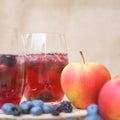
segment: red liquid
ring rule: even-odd
[[[61,73],[63,69],[68,63],[68,58],[67,54],[57,53],[49,53],[47,54],[35,54],[27,55],[26,58],[26,85],[24,94],[25,96],[28,100],[35,99],[40,99],[46,102],[50,102],[59,101],[63,98],[64,94],[61,87],[60,79]]]
[[[19,104],[20,101],[22,97],[24,88],[24,82],[25,78],[24,80],[25,75],[24,70],[24,59],[21,55],[21,57],[16,55],[0,55],[0,107],[5,103],[10,102],[15,104]]]

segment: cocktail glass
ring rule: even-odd
[[[63,99],[64,95],[61,85],[60,79],[61,73],[64,67],[68,64],[68,60],[67,47],[66,42],[64,38],[64,35],[55,33],[56,34],[48,33],[32,33],[30,34],[25,34],[24,43],[24,47],[26,55],[26,84],[25,88],[24,95],[27,100],[38,99],[42,100],[45,102],[55,102],[60,101]]]
[[[23,55],[21,50],[21,53],[18,45],[22,44],[22,38],[18,31],[16,29],[8,27],[2,27],[4,26],[0,27],[0,107],[5,103],[11,102],[9,103],[19,104],[22,98],[23,94],[25,79],[23,78],[25,78],[24,55]]]

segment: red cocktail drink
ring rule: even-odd
[[[27,100],[36,99],[40,99],[46,102],[50,102],[59,101],[63,98],[64,94],[62,90],[60,81],[61,73],[63,69],[68,63],[68,58],[67,54],[61,53],[50,53],[44,54],[45,53],[41,54],[30,54],[26,55],[26,84],[24,94]]]
[[[24,66],[24,57],[22,56],[6,54],[1,54],[0,57],[0,107],[5,103],[6,103],[10,102],[15,104],[19,104],[20,101],[23,95],[24,86],[24,82],[25,78],[24,80],[25,75]]]

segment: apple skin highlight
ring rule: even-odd
[[[111,77],[110,73],[107,68],[103,65],[99,63],[91,62],[79,63],[81,62],[75,62],[73,63],[69,63],[63,70],[61,76],[61,82],[62,88],[64,92],[67,97],[76,108],[80,108],[83,109],[87,108],[88,105],[94,103],[98,104],[98,96],[101,89],[104,84],[111,79]]]

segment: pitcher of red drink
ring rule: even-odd
[[[20,50],[21,46],[19,48],[20,43],[21,43],[22,46],[22,38],[18,31],[16,29],[4,26],[0,26],[0,107],[5,103],[11,102],[9,103],[19,104],[22,98],[23,94],[25,79],[24,79],[25,77],[24,56]]]
[[[27,100],[38,99],[42,100],[45,102],[54,102],[61,101],[64,96],[64,94],[61,86],[60,79],[61,73],[63,69],[68,63],[68,58],[66,42],[63,35],[59,34],[43,33],[34,33],[30,34],[25,34],[24,41],[24,47],[26,55],[25,57],[26,63],[26,83],[25,88],[24,95]]]

